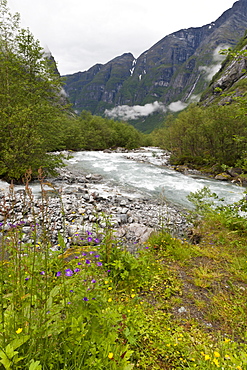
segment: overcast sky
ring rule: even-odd
[[[8,0],[8,5],[12,13],[19,12],[21,16],[21,24],[24,29],[28,27],[35,37],[40,40],[42,46],[48,47],[54,56],[61,74],[67,74],[86,70],[98,63],[105,63],[126,52],[130,52],[136,57],[167,35],[183,28],[199,27],[214,21],[226,10],[232,7],[235,0],[138,0]]]

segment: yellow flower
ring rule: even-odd
[[[24,330],[22,328],[18,328],[16,331],[17,334],[19,334]]]
[[[219,367],[219,363],[218,359],[214,358],[213,361],[214,364],[218,367]]]
[[[215,351],[214,353],[214,357],[217,357],[215,358],[219,357],[220,357],[220,356],[219,352]]]
[[[237,370],[241,370],[243,369],[239,366],[237,366],[236,368]]]
[[[109,297],[108,302],[112,302],[112,298],[110,298]]]
[[[131,298],[134,298],[135,296],[135,294],[131,294]]]
[[[206,354],[205,355],[205,361],[209,360],[210,358],[210,356]]]
[[[108,358],[111,359],[112,359],[114,355],[111,351],[108,355]]]
[[[112,287],[108,287],[108,290],[112,290]]]

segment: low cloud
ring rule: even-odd
[[[206,80],[211,81],[211,80],[216,73],[220,70],[221,66],[222,63],[226,56],[220,54],[220,50],[224,49],[228,49],[230,47],[227,45],[221,44],[214,50],[213,55],[213,64],[210,66],[203,66],[199,67],[199,70],[205,72],[205,76]]]
[[[169,110],[173,112],[177,112],[182,110],[186,108],[188,105],[188,103],[185,103],[181,101],[175,101],[177,102],[172,102],[168,107]]]
[[[167,109],[163,103],[159,102],[155,101],[157,102],[147,104],[143,106],[138,105],[134,106],[130,106],[126,105],[118,106],[114,108],[111,110],[105,110],[105,115],[111,118],[119,118],[127,121],[128,120],[133,120],[137,119],[141,117],[145,117],[156,112],[165,112],[168,110]]]
[[[134,120],[139,118],[148,116],[156,112],[164,113],[168,111],[177,112],[182,110],[186,108],[189,103],[185,103],[180,101],[173,102],[167,106],[160,102],[156,101],[154,103],[150,103],[143,106],[138,105],[134,106],[130,106],[126,105],[118,106],[110,110],[105,110],[105,115],[110,118],[117,119],[121,119],[125,121],[130,120]]]

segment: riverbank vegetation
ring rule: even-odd
[[[12,224],[1,222],[0,295],[0,369],[12,370],[79,369],[105,369],[109,370],[148,369],[234,369],[243,370],[247,368],[247,332],[246,309],[247,302],[246,219],[238,214],[247,210],[246,198],[234,205],[214,209],[210,202],[212,195],[206,188],[190,196],[195,208],[189,217],[194,226],[190,238],[178,239],[165,229],[152,235],[144,245],[136,246],[136,254],[130,253],[127,248],[114,237],[114,231],[109,220],[99,240],[87,231],[84,242],[67,249],[60,235],[60,251],[53,251],[46,227],[50,215],[45,215],[42,237],[38,239],[35,222],[37,209],[32,206],[30,190],[26,187],[28,207],[33,207],[33,243],[23,243],[24,228],[21,220]],[[43,190],[42,195],[47,202],[47,195]]]
[[[181,165],[188,164],[195,167],[218,173],[225,170],[228,167],[240,167],[246,174],[247,170],[246,156],[247,148],[246,136],[247,138],[246,98],[236,98],[235,104],[220,106],[203,107],[196,104],[190,106],[184,111],[179,114],[177,118],[171,116],[166,123],[167,126],[153,132],[152,136],[155,144],[171,151],[173,155],[171,159],[172,163]]]

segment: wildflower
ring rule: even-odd
[[[92,262],[90,260],[86,259],[86,264],[90,264]]]
[[[25,279],[27,282],[30,278],[31,277],[26,277]]]
[[[91,283],[96,283],[96,281],[97,280],[93,279],[92,278]]]
[[[41,275],[45,275],[45,272],[43,271],[40,272]]]
[[[108,301],[109,303],[112,302],[112,298],[109,298]]]
[[[67,302],[67,304],[71,304],[71,302]]]
[[[206,354],[204,355],[205,357],[205,361],[209,360],[210,358],[210,356]]]
[[[214,353],[214,357],[217,357],[215,358],[219,357],[220,357],[220,356],[219,352],[215,351]]]
[[[131,294],[131,298],[134,298],[135,296],[135,294]]]
[[[88,254],[85,252],[81,254],[84,256],[86,256]]]
[[[74,293],[74,291],[72,290],[69,291],[72,293]]]
[[[95,258],[100,258],[100,255],[95,255]]]
[[[112,287],[108,287],[108,290],[112,290]]]
[[[92,237],[88,237],[87,240],[88,242],[92,242],[93,238],[92,240]]]
[[[57,277],[61,276],[61,272],[59,270],[56,274]]]
[[[219,362],[217,358],[215,358],[214,357],[213,362],[217,367],[219,367]]]
[[[100,242],[98,238],[95,238],[94,241],[97,245],[99,242]]]
[[[111,359],[112,359],[114,355],[111,351],[108,355],[108,358]]]
[[[92,235],[92,233],[88,231],[87,232],[88,235]]]
[[[97,262],[98,267],[99,266],[102,266],[102,262]]]
[[[84,301],[88,301],[90,300],[86,297],[84,297],[83,299]]]
[[[82,265],[82,263],[80,262],[76,263],[79,265]]]
[[[24,330],[22,328],[18,328],[16,331],[17,334],[19,334]]]
[[[82,270],[78,269],[80,268],[75,268],[74,271],[74,273],[76,273]]]
[[[65,272],[65,276],[69,276],[68,277],[73,275],[74,274],[72,270],[70,269],[66,269]]]

